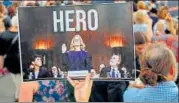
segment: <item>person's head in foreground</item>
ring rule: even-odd
[[[143,84],[144,84],[144,88],[139,88],[129,87],[125,92],[124,97],[124,101],[129,102],[178,102],[178,88],[174,81],[177,79],[178,71],[178,70],[176,67],[176,61],[174,55],[171,50],[164,46],[165,45],[158,44],[154,44],[150,46],[149,46],[141,56],[140,60],[141,68],[141,72],[139,77]],[[135,94],[136,95],[131,95],[131,94]]]
[[[142,71],[141,70],[140,78],[144,84],[147,84],[152,86],[156,86],[157,84],[158,83],[168,81],[175,81],[178,73],[178,71],[176,67],[176,62],[175,57],[172,51],[170,50],[166,47],[162,45],[157,44],[152,46],[148,48],[147,49],[141,57],[140,59]]]

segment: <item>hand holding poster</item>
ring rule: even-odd
[[[65,6],[43,7],[22,7],[18,9],[20,42],[21,64],[21,69],[24,74],[24,80],[56,79],[62,79],[68,76],[75,78],[84,78],[88,73],[92,73],[94,80],[135,80],[134,43],[132,25],[132,7],[131,3],[123,3],[121,4],[107,4],[85,5]]]

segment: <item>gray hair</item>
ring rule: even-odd
[[[174,68],[176,70],[175,73],[179,73],[178,72],[177,68],[176,63],[177,65],[175,57],[172,51],[166,46],[158,43],[159,44],[155,43],[157,44],[152,44],[151,46],[146,49],[146,50],[140,58],[140,62],[141,66],[142,69],[146,69],[146,68],[151,70],[157,74],[158,75],[167,76],[171,68]]]
[[[167,76],[169,72],[169,71],[171,68],[172,67],[176,69],[176,60],[174,55],[172,51],[166,46],[158,43],[159,44],[154,44],[147,48],[147,49],[144,53],[140,58],[141,67],[144,68],[151,68],[155,73],[160,74],[164,76]]]
[[[173,53],[170,49],[163,45],[159,44],[151,44],[153,45],[149,46],[141,56],[140,59],[141,68],[141,72],[139,77],[141,81],[145,84],[147,84],[153,86],[157,85],[158,82],[167,81],[167,77],[169,73],[171,68],[174,68],[175,72],[174,70],[175,75],[174,76],[174,80],[172,81],[176,81],[178,76],[178,70],[176,65],[176,61],[175,57]]]

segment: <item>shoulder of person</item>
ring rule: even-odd
[[[107,67],[103,67],[105,68],[102,68],[101,72],[103,72],[107,70]]]
[[[5,31],[0,34],[0,38],[1,38],[5,40],[9,40],[13,39],[16,35],[19,35],[17,34],[15,35],[10,32],[6,30],[7,31]]]
[[[1,32],[0,35],[0,39],[4,39],[3,38],[5,34],[5,30],[4,32]]]
[[[176,88],[173,89],[173,91],[174,95],[178,97],[179,91],[177,86],[176,84]]]
[[[109,65],[108,67],[104,67],[102,70],[108,71],[112,69],[111,68]]]

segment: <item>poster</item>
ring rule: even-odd
[[[132,3],[122,3],[120,4],[102,4],[86,5],[64,6],[42,7],[21,7],[18,9],[19,27],[19,35],[21,67],[22,72],[24,81],[51,79],[64,79],[69,76],[74,79],[82,79],[89,73],[91,73],[94,80],[134,80],[135,78],[134,46],[134,42],[132,24]]]

